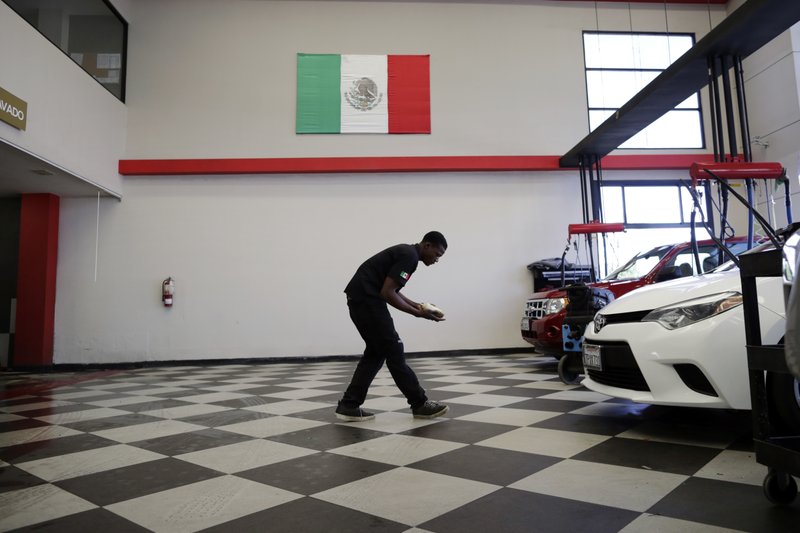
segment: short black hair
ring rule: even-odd
[[[443,234],[437,231],[430,231],[424,235],[421,242],[429,242],[435,245],[439,245],[446,250],[448,246],[447,242]]]

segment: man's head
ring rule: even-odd
[[[426,233],[419,244],[420,254],[420,260],[427,266],[429,266],[436,263],[440,257],[444,254],[447,248],[447,242],[444,236],[439,231],[431,231]]]

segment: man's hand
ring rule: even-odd
[[[426,303],[422,303],[418,305],[422,318],[435,321],[445,321],[444,312],[433,304]]]

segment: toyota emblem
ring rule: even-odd
[[[606,322],[606,317],[602,314],[599,313],[595,315],[594,320],[594,331],[595,333],[599,333],[601,329],[605,326]]]

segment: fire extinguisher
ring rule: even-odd
[[[162,301],[165,307],[171,307],[173,303],[174,289],[174,281],[170,276],[162,282]]]

